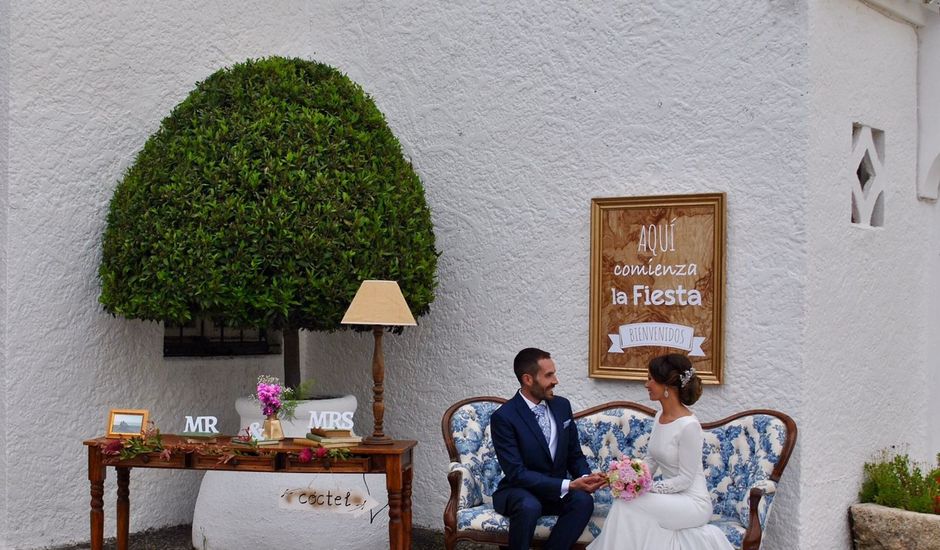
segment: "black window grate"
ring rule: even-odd
[[[262,355],[280,353],[280,343],[272,340],[266,330],[253,328],[238,328],[227,326],[224,321],[216,321],[204,319],[196,319],[184,325],[179,325],[169,322],[165,323],[164,344],[164,357],[194,357]]]

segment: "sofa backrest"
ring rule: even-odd
[[[780,477],[795,443],[796,427],[792,420],[784,414],[769,410],[745,411],[721,420],[704,424],[703,465],[716,516],[741,522],[746,527],[748,520],[748,490],[763,481],[776,482]],[[442,430],[451,461],[460,463],[469,469],[478,483],[470,500],[472,505],[491,502],[493,492],[503,475],[495,455],[489,425],[491,414],[506,400],[496,397],[477,397],[456,403],[446,412],[442,421]],[[583,451],[592,470],[606,471],[611,460],[623,456],[645,456],[655,411],[650,408],[633,402],[619,401],[607,403],[575,414]],[[612,496],[607,488],[594,493],[597,504],[610,504]],[[766,496],[760,518],[762,525],[773,497],[772,493]]]
[[[779,480],[796,440],[796,424],[786,415],[772,410],[753,410],[743,412],[721,420],[704,424],[703,464],[707,483],[712,498],[714,514],[723,518],[736,519],[747,527],[749,514],[748,494],[750,488],[769,483],[774,484]],[[775,494],[771,492],[764,497],[759,515],[762,526]]]
[[[442,422],[442,431],[451,461],[460,463],[469,469],[479,485],[471,486],[470,505],[477,505],[483,502],[492,503],[492,495],[503,474],[497,460],[492,440],[490,426],[490,416],[507,400],[497,397],[477,397],[464,400],[455,404],[445,412]]]

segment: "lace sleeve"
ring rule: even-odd
[[[679,473],[675,476],[655,482],[649,491],[656,493],[679,493],[690,487],[697,473],[702,467],[702,453],[703,437],[701,427],[698,421],[687,423],[680,433],[678,441]]]

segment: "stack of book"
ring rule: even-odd
[[[238,437],[232,437],[230,442],[245,445],[256,445],[260,446],[271,445],[276,445],[282,442],[281,440],[261,439],[257,439],[245,440]]]
[[[312,428],[310,433],[306,434],[306,440],[295,439],[295,443],[317,447],[321,447],[329,449],[336,448],[346,448],[355,446],[361,443],[362,438],[353,434],[352,430],[330,429]]]

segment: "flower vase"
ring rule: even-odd
[[[268,440],[282,440],[285,438],[281,423],[276,414],[272,414],[267,416],[263,423],[262,434],[263,439]]]

